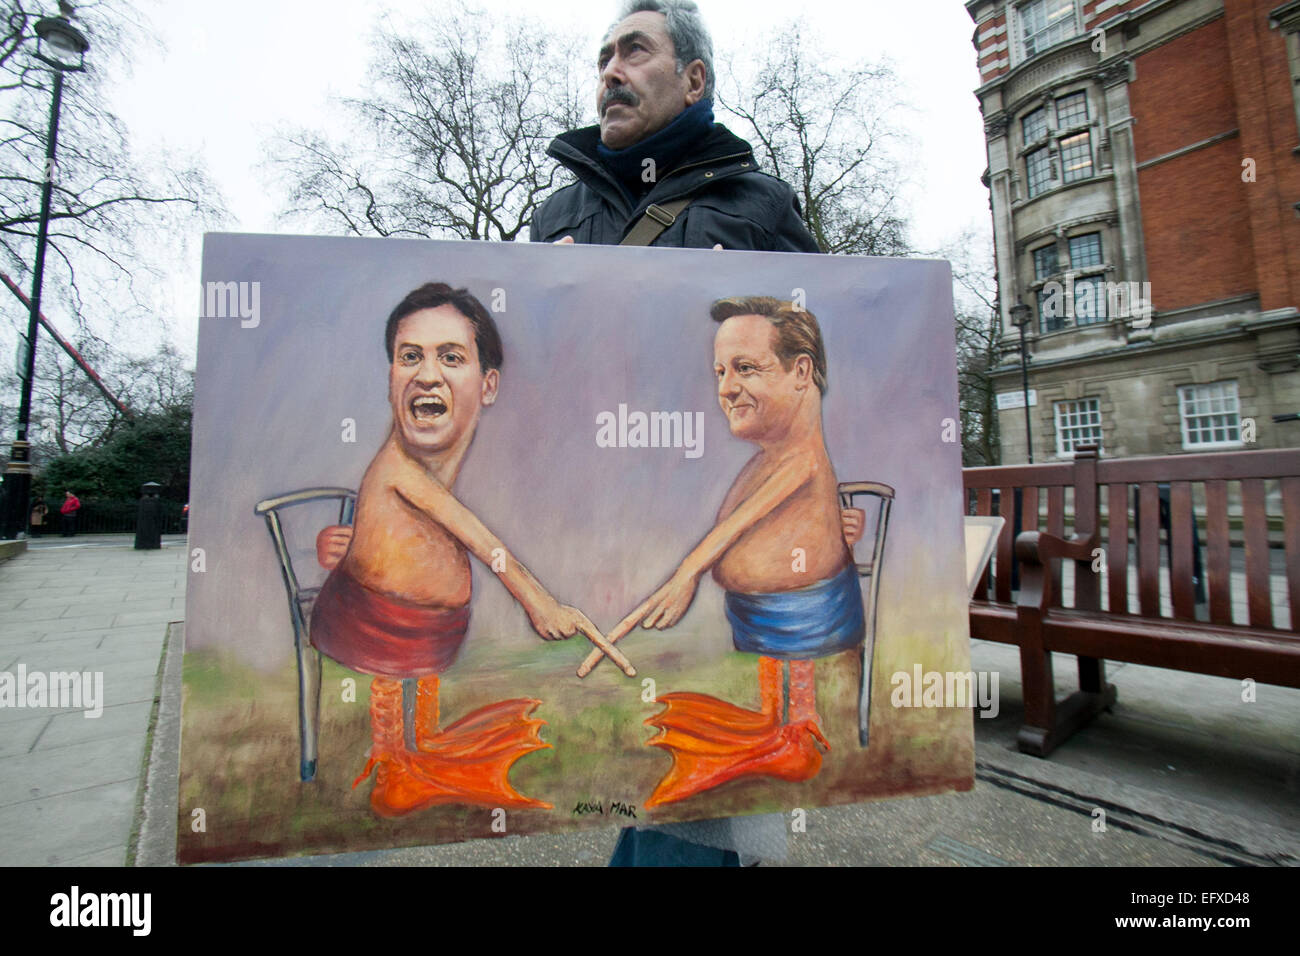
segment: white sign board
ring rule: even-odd
[[[999,411],[1008,409],[1021,408],[1025,407],[1025,394],[1023,390],[1017,390],[1013,392],[998,393],[997,398],[997,407]],[[1037,406],[1036,390],[1030,389],[1028,393],[1030,406]]]

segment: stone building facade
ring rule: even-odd
[[[985,121],[999,296],[1003,326],[1001,361],[994,373],[1004,464],[1026,461],[1026,445],[1018,304],[1029,307],[1024,334],[1029,357],[1030,417],[1034,462],[1071,456],[1074,445],[1100,439],[1105,458],[1300,446],[1300,421],[1273,421],[1273,415],[1300,414],[1300,0],[1023,0],[968,0],[982,82],[976,92]]]

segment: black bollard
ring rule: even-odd
[[[158,495],[162,485],[154,482],[147,482],[142,487],[142,496],[139,503],[137,525],[134,548],[138,550],[160,549],[163,520],[162,509],[162,502]]]

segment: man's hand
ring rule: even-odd
[[[693,601],[698,584],[698,577],[684,574],[679,571],[663,586],[648,599],[649,609],[641,620],[642,627],[649,628],[666,629],[675,625],[687,611]]]
[[[841,516],[843,535],[848,546],[851,550],[863,536],[865,521],[865,510],[857,508],[846,508],[841,510]]]
[[[318,563],[327,570],[333,570],[341,561],[346,554],[353,537],[354,529],[350,526],[337,525],[324,528],[318,535],[316,541],[316,548]]]
[[[602,634],[580,610],[570,606],[562,605],[551,598],[541,606],[529,612],[530,620],[537,633],[545,640],[551,641],[566,639],[572,636],[580,630],[589,633]]]
[[[560,604],[548,596],[542,607],[529,611],[531,621],[535,630],[545,640],[565,640],[580,631],[597,647],[595,654],[607,656],[630,677],[636,676],[636,670],[628,659],[606,639],[600,630],[577,608]]]
[[[554,241],[553,244],[575,244],[574,238],[570,235]]]
[[[690,607],[698,584],[698,577],[678,571],[672,578],[620,621],[605,640],[610,647],[592,651],[577,670],[578,678],[585,678],[604,656],[608,656],[622,667],[612,645],[632,631],[638,624],[663,629],[673,626]],[[624,668],[630,677],[636,675]]]

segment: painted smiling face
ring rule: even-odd
[[[499,380],[497,369],[482,372],[472,323],[454,305],[447,304],[431,309],[423,309],[401,319],[395,334],[393,362],[390,367],[389,396],[396,430],[404,446],[413,453],[439,453],[467,443],[472,439],[482,408],[495,402]]]
[[[722,322],[715,336],[715,375],[717,379],[719,401],[733,435],[751,441],[775,440],[789,433],[801,402],[810,384],[807,357],[799,356],[787,370],[774,350],[775,330],[766,317],[755,315],[736,315]]]

